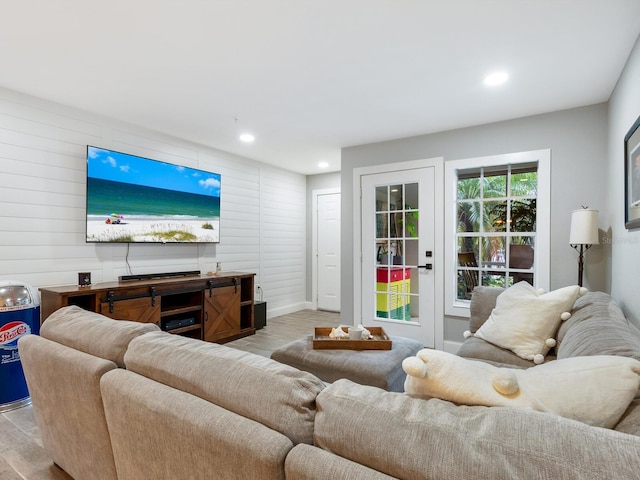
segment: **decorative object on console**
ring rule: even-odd
[[[570,239],[569,244],[579,253],[578,262],[578,284],[581,288],[583,285],[584,254],[593,244],[599,244],[598,229],[598,210],[588,208],[583,206],[582,209],[574,210],[571,216]]]
[[[597,356],[572,357],[525,369],[497,367],[488,363],[466,359],[443,351],[423,349],[413,357],[406,358],[402,365],[407,375],[405,382],[405,393],[422,397],[434,397],[465,405],[501,406],[530,409],[552,413],[597,427],[614,428],[636,395],[640,381],[640,361],[631,358],[601,355]]]
[[[78,275],[78,285],[81,286],[90,286],[91,284],[91,273],[89,272],[79,272]]]
[[[495,307],[486,321],[473,335],[497,346],[511,350],[521,358],[533,361],[537,364],[543,363],[544,357],[556,343],[554,337],[561,322],[570,318],[570,312],[577,298],[587,292],[587,289],[577,286],[569,286],[546,293],[541,290],[537,290],[524,280],[500,293],[497,298]],[[471,332],[465,332],[465,337],[471,336]]]
[[[638,117],[624,138],[624,157],[625,185],[625,227],[628,229],[640,228],[640,117]]]

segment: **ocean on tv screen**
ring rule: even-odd
[[[182,242],[219,242],[220,220],[220,175],[102,149],[88,147],[87,173],[87,242],[155,242],[159,243]]]

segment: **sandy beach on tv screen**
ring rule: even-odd
[[[194,219],[124,218],[120,219],[120,223],[106,223],[107,216],[87,219],[87,241],[92,242],[158,242],[162,243],[183,242],[219,242],[219,219]]]

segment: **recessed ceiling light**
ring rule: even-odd
[[[509,76],[507,72],[502,71],[498,72],[495,72],[487,76],[484,80],[485,85],[490,86],[495,86],[500,85],[504,83],[508,80]]]
[[[319,168],[323,168],[323,169],[328,167],[329,166],[328,162],[324,161],[320,162],[319,161],[318,166]]]
[[[240,141],[244,142],[245,143],[252,143],[255,139],[254,135],[248,133],[244,133],[239,136]]]

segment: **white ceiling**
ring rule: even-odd
[[[340,170],[340,148],[356,145],[470,126],[607,101],[640,31],[640,0],[85,0],[0,0],[0,86],[118,119],[305,174]],[[501,88],[489,89],[482,84],[484,76],[495,69],[508,69],[511,80]],[[254,144],[241,144],[236,137],[242,131],[251,131],[256,137]],[[325,171],[318,168],[320,160],[330,163]]]

